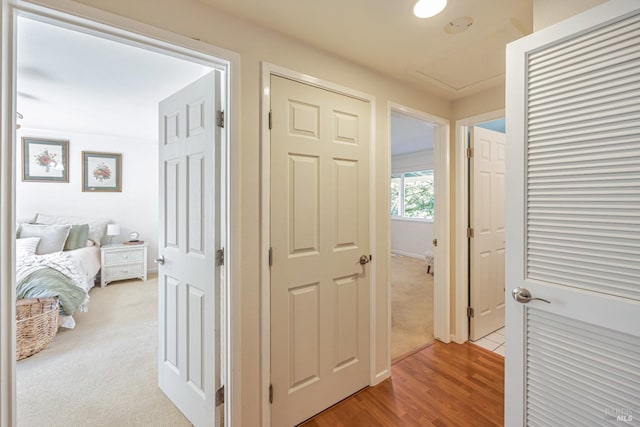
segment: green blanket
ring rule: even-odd
[[[72,315],[78,310],[85,300],[86,292],[75,284],[72,280],[60,272],[54,269],[46,267],[35,271],[28,275],[17,284],[17,299],[28,298],[43,298],[58,297],[60,302],[61,310],[61,315]]]

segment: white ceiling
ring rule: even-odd
[[[394,111],[391,115],[391,152],[392,156],[426,150],[432,150],[435,134],[434,124],[429,123]]]
[[[507,43],[532,32],[533,0],[450,0],[445,10],[434,18],[418,19],[412,15],[413,0],[325,0],[319,1],[297,0],[199,0],[205,3],[239,17],[298,39],[404,81],[414,86],[451,100],[460,98],[504,83],[505,47]],[[468,30],[459,34],[448,34],[443,30],[450,21],[461,17],[471,17],[475,21]]]
[[[151,140],[157,139],[158,129],[158,102],[210,71],[207,67],[130,46],[24,18],[19,18],[17,29],[18,62],[17,67],[17,110],[25,117],[18,121],[23,127],[118,136]]]

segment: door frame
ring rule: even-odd
[[[467,163],[467,136],[469,128],[480,123],[505,117],[505,109],[501,109],[461,119],[456,121],[455,168],[455,231],[454,253],[455,259],[455,295],[454,308],[455,328],[452,337],[454,342],[461,344],[469,340],[469,329],[467,313],[467,308],[469,304],[469,258],[468,254],[469,248],[469,242],[467,235],[469,203],[468,204],[469,190],[468,184],[469,174]]]
[[[226,391],[224,409],[226,426],[239,423],[241,418],[240,296],[238,287],[230,283],[240,283],[240,235],[239,231],[240,181],[240,57],[237,53],[88,6],[65,0],[38,0],[38,4],[23,0],[2,0],[0,15],[0,28],[2,39],[0,47],[1,67],[0,104],[2,113],[0,117],[0,198],[2,205],[0,212],[0,280],[4,283],[15,283],[15,180],[16,174],[15,145],[16,105],[16,20],[18,15],[68,28],[208,66],[222,70],[226,76],[223,88],[227,121],[223,134],[222,154],[222,216],[226,221],[221,238],[227,253],[223,274],[221,305],[222,331],[221,371]],[[1,286],[0,294],[0,427],[11,427],[17,424],[16,398],[15,291],[14,286]]]
[[[429,122],[437,125],[435,134],[434,147],[434,169],[437,176],[435,194],[437,199],[434,216],[441,219],[434,222],[434,238],[438,238],[439,252],[445,256],[434,257],[434,271],[440,272],[434,275],[434,338],[446,343],[451,342],[450,323],[451,292],[450,285],[451,260],[450,253],[450,143],[450,121],[446,119],[393,102],[388,102],[387,113],[388,124],[387,165],[387,180],[389,189],[392,170],[391,147],[391,113],[396,112],[423,121]],[[387,285],[388,313],[388,348],[391,347],[391,275],[389,271]],[[387,243],[389,250],[387,257],[387,265],[391,266],[391,213],[387,211]]]
[[[371,95],[267,62],[261,62],[261,104],[260,111],[261,171],[260,175],[261,185],[260,214],[260,248],[261,324],[260,328],[261,370],[260,407],[262,426],[271,426],[271,415],[269,397],[271,355],[270,310],[270,269],[269,264],[270,232],[270,176],[270,163],[271,141],[269,123],[271,76],[278,76],[340,94],[346,95],[367,102],[370,106],[369,167],[369,215],[370,251],[374,260],[377,259],[376,251],[375,172],[375,132],[376,128],[375,115],[375,97]],[[376,359],[376,340],[375,321],[376,317],[375,298],[376,274],[372,264],[370,271],[370,369],[370,386],[384,379],[375,373]],[[385,373],[389,372],[388,365]]]

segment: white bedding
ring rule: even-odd
[[[90,246],[69,251],[63,252],[73,257],[82,268],[82,274],[84,275],[85,283],[85,289],[87,292],[95,286],[95,278],[100,269],[101,256],[99,247],[95,246]],[[76,324],[74,317],[73,316],[60,316],[58,324],[62,327],[73,329]],[[82,311],[87,311],[87,308],[85,304]]]
[[[74,258],[82,266],[86,283],[86,290],[89,291],[94,285],[96,276],[100,269],[100,249],[96,246],[90,246],[65,252]]]
[[[95,282],[95,278],[101,267],[100,244],[106,230],[108,220],[78,217],[72,216],[50,215],[38,213],[33,219],[22,221],[26,223],[36,222],[40,224],[74,225],[89,224],[89,239],[93,241],[96,245],[63,252],[74,259],[79,268],[79,273],[84,280],[85,288],[87,292],[94,287]],[[59,316],[59,322],[60,326],[71,328],[75,327],[75,319],[71,316]],[[80,311],[87,311],[87,305],[84,304]]]

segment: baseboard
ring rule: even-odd
[[[399,250],[391,250],[391,253],[403,256],[419,259],[424,259],[424,254],[416,254]]]
[[[158,272],[158,268],[156,266],[155,268],[151,268],[147,269],[147,273],[149,274],[153,273],[154,274]]]

